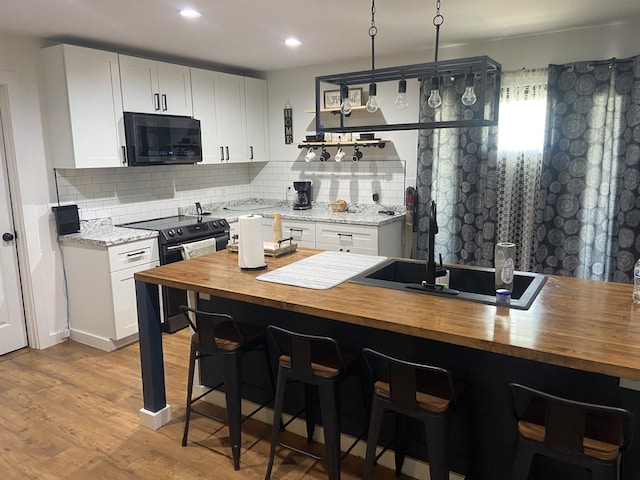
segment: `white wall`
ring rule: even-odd
[[[313,114],[303,113],[314,106],[314,76],[368,68],[368,59],[364,58],[360,63],[336,64],[273,72],[267,75],[269,94],[271,162],[247,167],[232,167],[226,172],[218,166],[205,167],[205,177],[210,177],[213,187],[201,185],[192,190],[180,176],[191,174],[191,169],[162,170],[163,180],[172,184],[158,198],[148,197],[140,202],[159,202],[173,206],[177,202],[189,203],[203,196],[214,199],[223,193],[232,195],[253,192],[263,194],[268,198],[284,199],[287,187],[293,180],[309,178],[318,182],[318,191],[314,192],[315,200],[330,201],[336,198],[367,203],[370,194],[379,188],[382,203],[401,203],[405,172],[409,184],[415,175],[417,140],[416,132],[390,132],[383,135],[394,143],[369,155],[375,162],[306,164],[297,146],[284,144],[283,109],[288,100],[294,109],[294,134],[296,142],[302,140],[307,131],[312,130]],[[38,346],[45,347],[58,341],[58,333],[66,327],[66,306],[63,293],[61,264],[49,207],[56,200],[53,170],[46,160],[41,119],[38,80],[38,51],[41,44],[34,40],[0,34],[0,70],[14,72],[17,87],[9,91],[12,104],[12,126],[15,139],[19,184],[14,192],[18,197],[17,221],[18,233],[27,245],[27,258],[22,261],[27,272],[28,290],[33,292],[33,310],[29,306],[31,299],[27,299],[28,315],[36,322]],[[503,64],[503,70],[545,66],[549,63],[563,63],[576,60],[618,58],[640,54],[640,30],[634,27],[635,23],[595,28],[535,37],[525,37],[450,48],[440,48],[441,59],[487,54]],[[87,214],[99,215],[98,210],[110,209],[117,216],[135,215],[141,206],[137,198],[124,195],[119,183],[129,183],[130,177],[103,182],[115,169],[108,172],[93,172],[88,177],[82,172],[62,172],[66,187],[94,190],[82,192],[64,191],[69,195],[79,195],[80,201],[105,203],[86,206]],[[381,110],[387,121],[398,121],[406,115],[413,119],[417,118],[417,89],[411,91],[412,108],[397,112],[392,105],[394,94],[392,87],[390,95],[379,87]],[[422,52],[375,60],[378,66],[432,61],[433,52],[426,50]],[[246,184],[236,178],[228,185],[224,183],[228,174],[247,178]],[[96,182],[100,182],[101,197],[84,195],[97,193]],[[446,44],[446,28],[442,28],[442,42]],[[145,177],[149,172],[132,172]],[[148,181],[137,177],[135,182]]]
[[[64,297],[62,293],[61,273],[54,233],[50,230],[48,206],[52,199],[52,178],[45,157],[41,121],[36,57],[39,50],[39,43],[32,40],[10,36],[0,35],[0,70],[11,73],[15,81],[9,88],[11,127],[13,133],[17,166],[18,185],[14,185],[12,190],[16,229],[18,234],[17,241],[27,243],[20,251],[27,254],[20,258],[23,277],[26,308],[29,318],[38,330],[29,329],[30,343],[44,348],[58,341],[56,333],[66,326]]]

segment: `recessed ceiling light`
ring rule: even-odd
[[[200,12],[194,9],[190,8],[185,8],[180,10],[179,11],[180,15],[186,18],[198,18],[202,15],[201,14]]]
[[[302,42],[296,38],[290,37],[285,40],[285,45],[292,48],[298,47],[302,45]]]

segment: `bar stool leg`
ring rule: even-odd
[[[183,447],[187,445],[188,430],[189,428],[191,412],[193,386],[195,370],[196,354],[196,348],[191,344],[190,351],[189,367],[188,376],[188,384],[187,393],[186,410],[185,423],[182,441],[182,445]]]
[[[395,472],[396,476],[400,476],[402,471],[406,452],[406,424],[407,420],[406,416],[396,412],[395,416],[396,418],[395,454]]]
[[[513,465],[512,478],[514,480],[527,480],[529,476],[531,464],[534,456],[534,451],[526,445],[524,443],[519,437],[516,443],[515,457]]]
[[[326,460],[329,480],[340,480],[340,430],[339,425],[340,421],[339,406],[339,388],[336,382],[327,382],[319,385],[319,393],[322,419],[324,430],[326,453]]]
[[[425,428],[430,470],[430,478],[433,480],[448,480],[449,478],[447,439],[447,417],[443,416],[425,422]]]
[[[304,386],[305,392],[305,417],[307,438],[308,442],[312,442],[315,428],[317,423],[316,419],[317,415],[317,390],[315,386],[306,382]]]
[[[272,426],[271,442],[268,466],[265,476],[265,480],[270,480],[275,455],[276,447],[278,443],[278,435],[280,428],[278,420],[281,418],[286,382],[286,376],[281,367],[279,367],[277,378],[276,392],[275,396],[274,411]]]
[[[371,413],[367,442],[367,449],[364,468],[363,479],[366,480],[371,480],[373,468],[375,462],[377,442],[378,440],[381,427],[384,410],[383,403],[374,397],[372,402]]]
[[[240,380],[241,376],[239,355],[235,354],[224,354],[224,382],[226,398],[227,413],[234,468],[235,470],[239,470],[240,449],[241,437],[241,425],[242,421],[241,414],[241,384]]]

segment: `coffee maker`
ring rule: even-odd
[[[311,181],[294,181],[293,184],[296,193],[293,206],[293,210],[305,210],[311,208],[311,201],[312,195],[311,188],[312,184]]]

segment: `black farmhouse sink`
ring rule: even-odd
[[[496,305],[495,282],[494,269],[451,265],[445,266],[449,271],[450,276],[448,289],[423,287],[423,282],[426,277],[425,261],[402,259],[391,259],[351,279],[351,283],[380,287],[477,302],[492,305]],[[518,309],[528,309],[531,305],[547,280],[544,275],[526,272],[515,272],[510,307]]]

